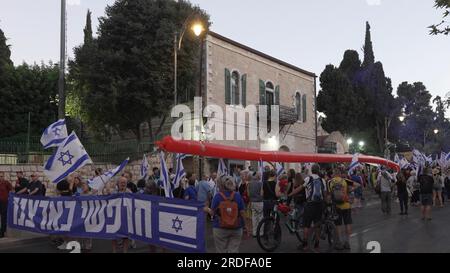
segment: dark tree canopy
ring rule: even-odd
[[[450,13],[450,0],[435,0],[435,8],[444,10],[443,17],[443,18],[440,23],[433,25],[429,26],[431,36],[432,35],[436,35],[440,34],[449,35],[450,33],[450,26],[448,21],[446,21]]]
[[[363,68],[373,64],[375,62],[375,58],[373,48],[371,37],[370,27],[369,22],[366,22],[366,27],[365,42],[363,50],[364,54]]]
[[[161,118],[168,113],[173,102],[173,42],[175,33],[181,30],[184,21],[192,14],[198,14],[199,18],[207,27],[209,18],[203,11],[186,1],[160,0],[151,1],[145,0],[117,1],[112,5],[106,8],[106,16],[101,18],[97,38],[89,45],[85,44],[75,49],[75,60],[70,63],[71,82],[75,85],[72,90],[79,99],[80,106],[86,113],[84,118],[90,128],[101,132],[107,126],[121,132],[132,131],[137,138],[141,138],[140,133],[140,127],[143,122],[150,122],[155,118]],[[200,40],[187,30],[179,56],[178,75],[180,94],[197,88],[198,62]]]

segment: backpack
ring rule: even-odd
[[[346,191],[346,187],[343,184],[343,183],[342,179],[338,180],[334,180],[337,182],[333,184],[332,193],[332,200],[337,204],[342,204],[348,201],[348,196]]]
[[[312,175],[309,180],[309,184],[312,184],[312,192],[308,200],[310,202],[322,202],[324,199],[324,186],[321,178],[319,176],[317,179],[313,179]]]
[[[219,192],[223,199],[219,204],[218,208],[219,212],[219,226],[220,228],[229,229],[235,229],[239,227],[239,214],[238,205],[236,201],[234,200],[235,194],[235,192],[232,192],[229,198],[226,197],[223,192]]]

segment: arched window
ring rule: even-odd
[[[271,82],[267,82],[266,85],[266,104],[267,106],[274,105],[274,86]],[[269,108],[270,110],[270,107]]]
[[[296,93],[295,98],[295,105],[297,116],[297,120],[300,121],[301,121],[301,97],[300,93]]]
[[[240,79],[240,77],[238,72],[237,71],[233,71],[231,77],[231,100],[232,104],[236,105],[240,105],[241,104],[240,87],[240,83],[239,85]]]
[[[303,95],[302,97],[302,101],[303,109],[302,107],[303,113],[303,122],[306,122],[307,118],[307,100],[306,95]]]

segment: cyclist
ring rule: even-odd
[[[341,168],[336,168],[333,173],[333,178],[329,182],[329,190],[331,195],[331,199],[332,203],[336,206],[336,212],[338,217],[335,223],[337,231],[337,236],[335,246],[336,250],[350,249],[349,239],[351,234],[351,228],[352,220],[351,211],[352,213],[349,197],[349,193],[356,188],[359,188],[360,184],[350,180],[344,178],[345,176],[345,169]],[[342,229],[343,224],[345,225],[345,233]]]
[[[309,250],[308,241],[311,224],[314,223],[314,229],[316,227],[314,248],[317,252],[319,248],[320,236],[320,225],[322,217],[324,205],[324,201],[327,193],[326,188],[326,184],[324,180],[319,176],[320,172],[320,167],[318,164],[314,164],[311,169],[311,176],[305,178],[305,182],[304,184],[307,202],[304,211],[303,221],[304,225],[304,236],[305,240],[303,244],[303,250]]]

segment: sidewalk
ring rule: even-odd
[[[49,235],[35,233],[8,228],[7,231],[6,237],[2,238],[0,238],[0,249],[3,248],[8,248],[13,246],[24,245],[25,245],[29,243],[34,243],[40,241],[49,240]]]

